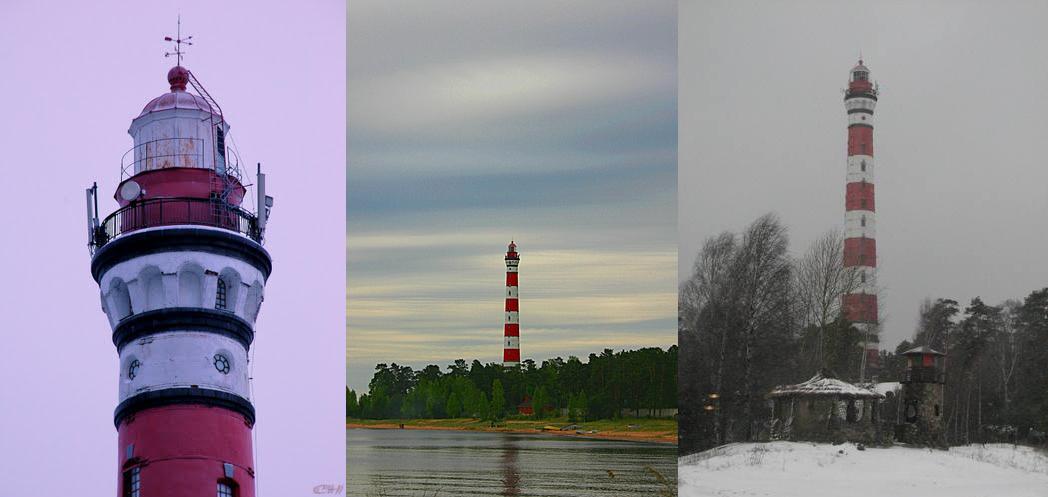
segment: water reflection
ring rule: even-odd
[[[380,497],[462,497],[476,496],[551,497],[617,497],[627,495],[664,495],[667,490],[676,491],[676,446],[501,433],[407,430],[375,430],[347,429],[347,496]],[[666,477],[670,482],[664,485],[646,468],[650,466]]]
[[[520,481],[520,475],[517,464],[518,454],[519,449],[514,438],[505,438],[502,447],[503,487],[502,495],[509,497],[518,497],[520,493],[519,485]]]

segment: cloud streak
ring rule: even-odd
[[[349,109],[347,192],[347,383],[363,391],[377,362],[444,366],[457,358],[501,361],[506,243],[516,238],[520,250],[521,346],[525,357],[537,359],[676,342],[676,19],[674,2],[615,4],[592,2],[518,4],[506,2],[454,8],[426,5],[405,15],[370,1],[350,6]]]

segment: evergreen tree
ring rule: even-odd
[[[492,394],[489,412],[489,418],[493,423],[503,419],[506,407],[506,400],[502,382],[498,379],[494,379],[492,387]]]

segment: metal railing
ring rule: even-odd
[[[171,167],[189,167],[214,169],[214,165],[209,165],[205,160],[205,147],[204,140],[199,138],[164,138],[140,143],[125,152],[121,159],[121,179],[125,179],[140,172]]]
[[[256,216],[240,208],[226,205],[219,201],[195,198],[157,198],[132,203],[111,214],[97,226],[92,236],[91,243],[94,251],[120,235],[147,228],[176,225],[199,225],[221,228],[236,232],[262,244],[262,237],[259,230]]]

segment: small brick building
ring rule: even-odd
[[[772,415],[771,438],[825,442],[846,441],[872,443],[880,438],[878,427],[879,413],[879,402],[885,397],[881,394],[838,379],[830,372],[823,370],[804,383],[776,387],[766,396],[772,402]]]

